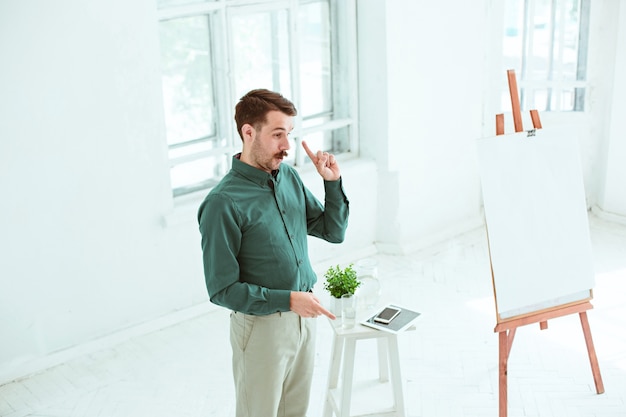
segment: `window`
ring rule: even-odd
[[[585,111],[586,73],[589,24],[589,12],[591,0],[506,0],[503,48],[503,75],[508,68],[516,71],[520,93],[520,104],[522,108],[544,111]],[[503,103],[510,100],[508,90],[502,96]]]
[[[241,149],[241,140],[237,134],[233,118],[234,107],[239,98],[253,88],[267,88],[279,92],[294,102],[298,110],[294,131],[290,136],[291,150],[285,162],[300,167],[309,161],[299,143],[305,139],[312,148],[333,152],[338,155],[356,153],[356,98],[352,92],[356,91],[355,23],[354,0],[219,0],[209,1],[159,0],[159,27],[161,46],[163,96],[173,195],[177,196],[208,188],[216,184],[229,169],[232,155]]]

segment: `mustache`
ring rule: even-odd
[[[279,158],[286,158],[288,156],[288,152],[287,151],[284,151],[277,153],[275,156]]]

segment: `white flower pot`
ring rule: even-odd
[[[337,317],[341,317],[342,309],[342,299],[331,296],[330,297],[330,303],[329,310]]]

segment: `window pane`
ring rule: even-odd
[[[525,108],[535,109],[539,111],[545,111],[554,107],[548,107],[552,102],[552,98],[553,94],[547,89],[541,89],[535,90],[527,89],[523,89],[523,99],[526,104]]]
[[[203,15],[160,22],[161,57],[162,63],[162,79],[166,128],[168,144],[172,145],[191,140],[215,135],[215,124],[213,112],[214,106],[213,99],[211,53],[209,33],[210,29],[208,16]]]
[[[569,0],[563,10],[560,17],[558,29],[563,31],[562,36],[558,37],[558,42],[555,46],[555,54],[562,56],[562,68],[559,68],[563,75],[563,79],[569,80],[573,81],[577,79],[577,69],[579,65],[578,58],[580,19],[580,14],[578,6],[578,0]]]
[[[161,8],[173,6],[177,6],[195,3],[204,3],[213,2],[217,0],[157,0],[158,7]]]
[[[308,134],[302,137],[302,140],[306,141],[309,147],[313,150],[320,150],[335,153],[333,154],[338,154],[349,151],[349,137],[350,131],[348,126],[343,128],[329,130],[325,130]],[[308,162],[309,158],[304,159]]]
[[[229,169],[232,153],[239,149],[239,138],[234,131],[231,105],[252,88],[265,88],[280,92],[295,103],[299,113],[295,121],[297,132],[308,132],[304,138],[311,142],[311,146],[338,154],[350,151],[353,118],[352,95],[344,97],[336,91],[338,87],[354,91],[355,77],[350,77],[352,67],[334,59],[352,59],[352,54],[340,48],[355,50],[349,31],[354,28],[354,16],[347,16],[348,8],[331,6],[331,0],[264,0],[260,1],[210,0],[157,0],[162,20],[159,24],[161,41],[163,93],[172,186],[174,197],[215,186]],[[291,148],[284,162],[295,166],[307,158],[300,145],[301,138],[294,135],[289,140]],[[336,21],[344,22],[336,28]]]
[[[225,154],[221,155],[215,155],[194,160],[181,164],[172,167],[170,171],[171,175],[171,183],[176,195],[176,189],[183,188],[189,186],[193,186],[207,182],[212,178],[221,178],[228,170],[231,156]]]
[[[291,81],[289,67],[288,17],[286,9],[243,15],[233,15],[230,23],[233,46],[235,94],[237,99],[252,89],[265,88],[279,92],[288,97],[291,93]]]
[[[530,11],[526,29],[526,61],[524,78],[530,80],[544,80],[548,79],[551,60],[553,41],[552,34],[554,30],[551,14],[552,9],[549,2],[543,1],[536,1],[534,9]]]
[[[575,100],[575,89],[562,90],[561,94],[559,106],[560,106],[560,110],[565,111],[570,111],[574,110]]]
[[[191,143],[185,146],[171,147],[169,150],[169,156],[170,160],[174,161],[181,158],[185,159],[189,159],[192,155],[197,154],[210,152],[219,149],[226,147],[226,139],[219,140],[216,138],[207,140],[196,143]]]
[[[507,0],[505,4],[505,19],[503,43],[503,64],[505,69],[514,69],[518,72],[521,70],[522,60],[524,25],[524,1],[516,0]]]
[[[503,59],[504,69],[516,69],[520,90],[520,102],[522,109],[533,108],[539,110],[584,111],[585,87],[575,87],[575,82],[584,80],[586,76],[586,61],[588,41],[589,0],[506,0],[503,45]]]
[[[310,115],[332,112],[332,103],[330,29],[329,6],[327,1],[323,1],[302,5],[299,10],[300,50],[300,59],[301,95],[300,112],[305,117]]]

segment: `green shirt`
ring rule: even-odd
[[[307,234],[335,243],[343,242],[348,219],[349,203],[343,191],[341,179],[334,181],[324,181],[325,191],[324,207],[303,184],[297,172],[291,166],[284,164],[273,175],[240,161],[237,154],[233,159],[232,168],[217,186],[211,190],[199,208],[198,216],[206,284],[211,302],[236,311],[248,314],[261,315],[290,310],[290,291],[309,291],[317,281],[308,256]]]

